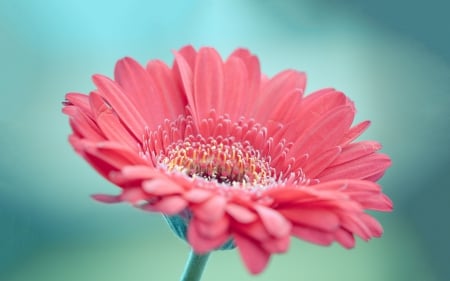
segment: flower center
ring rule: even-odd
[[[165,155],[161,155],[158,162],[164,166],[170,171],[176,171],[184,173],[192,178],[198,176],[211,181],[215,181],[229,185],[248,186],[268,185],[272,180],[273,170],[269,165],[268,161],[261,156],[258,150],[255,150],[249,143],[233,142],[228,139],[217,140],[212,138],[207,139],[197,136],[175,142],[166,149]]]

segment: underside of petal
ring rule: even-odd
[[[257,274],[264,270],[268,263],[270,258],[270,254],[260,246],[257,242],[242,235],[235,233],[233,237],[236,244],[241,257],[248,270],[253,274]]]

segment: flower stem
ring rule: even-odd
[[[180,281],[199,281],[201,278],[204,269],[206,264],[209,257],[209,253],[203,255],[199,255],[197,254],[192,250],[191,250],[182,275]]]

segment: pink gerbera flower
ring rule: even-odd
[[[186,239],[196,253],[203,254],[216,249],[236,246],[246,266],[251,273],[259,273],[264,269],[273,253],[283,253],[289,248],[290,235],[320,245],[328,245],[335,241],[347,249],[355,245],[355,235],[365,240],[382,235],[382,226],[365,210],[391,211],[392,203],[375,182],[380,179],[391,162],[389,157],[377,152],[381,146],[375,141],[354,141],[369,125],[369,120],[352,126],[355,113],[355,106],[343,93],[331,88],[322,89],[304,97],[306,78],[304,73],[293,70],[284,70],[270,79],[261,73],[258,58],[245,49],[237,49],[224,61],[214,48],[200,48],[197,52],[191,45],[174,52],[175,60],[171,68],[159,60],[151,60],[145,68],[129,57],[117,62],[114,80],[101,75],[94,75],[93,80],[97,88],[88,95],[73,93],[67,94],[63,112],[70,116],[70,122],[73,132],[69,139],[74,149],[88,161],[99,173],[120,188],[119,195],[93,195],[96,200],[108,203],[127,201],[139,209],[161,213],[167,216],[177,234]]]

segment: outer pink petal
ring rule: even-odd
[[[272,253],[283,253],[287,251],[289,247],[290,243],[290,235],[285,235],[287,236],[279,237],[281,238],[272,239],[268,241],[264,241],[261,245],[267,252]]]
[[[360,123],[353,127],[346,133],[341,142],[341,145],[344,145],[349,143],[354,140],[364,132],[370,125],[370,121],[364,121]]]
[[[212,197],[215,196],[212,192],[207,190],[199,189],[194,188],[194,189],[189,190],[187,191],[183,194],[184,198],[190,202],[195,204],[202,203],[206,201]]]
[[[240,48],[234,51],[230,56],[228,60],[231,62],[235,59],[239,59],[244,63],[246,71],[245,72],[241,71],[238,72],[236,68],[237,75],[245,75],[247,87],[245,87],[246,91],[239,99],[240,103],[240,110],[236,112],[241,113],[248,112],[248,108],[245,106],[253,104],[257,100],[260,93],[261,83],[261,73],[259,60],[256,56],[251,54],[248,50]],[[228,71],[233,71],[232,69],[228,68]],[[227,62],[225,67],[227,68],[228,62]],[[231,111],[229,115],[232,115]],[[233,104],[229,102],[228,104]]]
[[[121,200],[129,203],[133,205],[137,205],[144,201],[144,202],[148,200],[150,196],[144,192],[141,188],[137,187],[133,187],[131,188],[123,189],[121,194],[120,195]]]
[[[126,166],[135,165],[144,165],[148,163],[141,158],[134,152],[127,147],[117,143],[112,142],[92,143],[84,142],[84,151],[88,154],[103,160],[107,162],[114,167],[121,169]]]
[[[242,259],[248,270],[253,274],[257,274],[264,270],[268,263],[270,258],[270,253],[265,250],[261,247],[259,243],[243,235],[234,232],[233,237],[239,251]]]
[[[245,207],[238,204],[233,204],[231,203],[226,205],[226,212],[235,220],[240,223],[244,224],[253,222],[258,218],[256,214]]]
[[[187,237],[188,240],[193,249],[196,253],[203,254],[207,253],[219,247],[225,243],[229,238],[229,234],[225,231],[215,236],[210,236],[212,237],[202,235],[198,228],[199,228],[197,224],[195,217],[188,226]]]
[[[322,118],[323,115],[337,107],[346,106],[346,98],[344,94],[335,90],[330,88],[331,89],[323,89],[310,94],[305,97],[302,101],[301,108],[300,106],[299,110],[292,121],[294,125],[290,130],[286,131],[285,136],[288,140],[292,141],[297,140],[300,135],[305,133],[312,124],[316,123],[318,119]]]
[[[119,203],[123,201],[120,197],[121,196],[116,195],[100,194],[95,194],[91,196],[93,199],[100,202],[109,204],[114,203]]]
[[[95,122],[81,109],[75,106],[67,106],[62,109],[64,113],[70,116],[70,123],[75,134],[82,138],[86,138],[95,141],[102,141],[106,140],[105,136]]]
[[[232,121],[238,121],[241,116],[245,116],[248,111],[248,103],[245,102],[248,98],[249,85],[247,69],[244,63],[240,58],[230,57],[225,63],[223,67],[224,77],[223,88],[224,86],[223,95],[219,96],[215,96],[217,112],[219,115],[227,113]]]
[[[387,196],[382,193],[379,185],[374,182],[366,180],[335,180],[318,184],[313,186],[314,189],[323,191],[327,190],[332,191],[337,191],[347,195],[353,200],[361,205],[364,209],[368,209],[382,211],[391,211],[393,206],[391,200]]]
[[[137,110],[126,94],[120,88],[115,82],[104,76],[100,75],[94,75],[93,78],[94,83],[97,85],[99,92],[118,115],[121,120],[126,124],[128,129],[132,132],[135,137],[140,140],[144,132],[144,129],[147,123],[140,113]]]
[[[183,192],[184,190],[181,186],[170,180],[161,178],[157,178],[159,179],[153,179],[145,181],[142,185],[143,190],[148,193],[159,196],[165,196],[175,194],[179,194]]]
[[[371,235],[374,237],[379,237],[381,236],[383,232],[383,228],[379,222],[374,218],[371,216],[365,213],[361,213],[359,217],[363,220],[364,224],[367,225],[371,232]]]
[[[351,196],[353,200],[358,201],[365,209],[372,210],[387,212],[392,211],[393,209],[393,203],[390,198],[386,195],[384,194],[380,194],[373,196],[368,196],[364,194],[358,195],[353,194],[355,193],[350,193],[350,197]]]
[[[292,234],[297,237],[303,240],[320,245],[324,246],[328,246],[329,245],[334,241],[334,237],[333,234],[327,231],[323,231],[318,229],[307,227],[296,225],[294,225],[292,229]]]
[[[159,201],[148,204],[141,207],[144,210],[156,212],[160,212],[169,215],[175,215],[179,213],[183,210],[188,206],[188,204],[185,199],[184,199],[180,196],[176,195],[172,195],[170,196],[166,196],[160,199]]]
[[[327,168],[318,175],[316,176],[322,181],[327,181],[339,179],[364,179],[366,178],[384,171],[391,165],[391,160],[387,155],[381,154],[371,154],[366,157],[359,158],[342,164]]]
[[[111,180],[109,177],[110,173],[114,171],[118,171],[119,169],[108,162],[94,155],[92,155],[88,153],[86,153],[85,144],[78,137],[74,137],[72,134],[69,138],[69,141],[77,153],[79,153],[97,172],[104,177],[109,180]]]
[[[299,139],[288,153],[288,157],[297,157],[306,153],[310,156],[310,159],[315,157],[318,153],[336,145],[338,141],[342,138],[343,134],[347,131],[351,124],[354,116],[352,108],[345,106],[337,107],[328,112],[311,125]]]
[[[287,70],[278,74],[267,82],[262,89],[261,94],[255,102],[254,111],[255,119],[262,123],[269,121],[267,120],[284,121],[291,120],[294,107],[299,107],[302,95],[306,85],[306,76],[304,73],[292,70]],[[274,105],[274,100],[277,101]]]
[[[212,198],[205,202],[200,204],[200,205],[194,207],[193,211],[196,217],[203,221],[208,222],[216,221],[217,220],[221,218],[225,214],[226,200],[223,196],[213,196]]]
[[[194,70],[196,60],[197,52],[192,45],[189,45],[182,47],[178,52],[186,61],[192,70],[193,68]]]
[[[288,236],[291,228],[291,224],[277,211],[270,208],[265,207],[261,205],[255,205],[255,209],[259,215],[264,226],[266,228],[267,232],[276,237],[281,237]]]
[[[339,229],[334,232],[334,236],[337,242],[338,242],[344,247],[348,249],[353,248],[355,244],[355,239],[352,233],[347,230],[343,229]]]
[[[263,193],[264,195],[270,198],[272,198],[277,205],[277,208],[280,209],[286,206],[296,205],[300,203],[309,203],[318,201],[322,197],[314,190],[314,186],[310,188],[300,188],[289,186],[287,187],[282,187],[269,189]]]
[[[251,223],[243,224],[234,224],[233,228],[235,232],[238,232],[252,239],[253,240],[261,242],[268,241],[275,238],[274,236],[270,234],[265,226],[261,221],[262,220],[258,220],[256,221]]]
[[[340,216],[342,227],[359,236],[364,240],[368,240],[373,237],[378,237],[382,234],[382,229],[378,228],[379,224],[377,225],[373,223],[376,220],[367,220],[367,217],[362,213],[350,214],[352,213],[342,213]]]
[[[221,97],[227,93],[223,93],[224,74],[223,73],[223,63],[220,56],[214,48],[201,48],[196,56],[196,60],[193,79],[194,81],[195,108],[193,108],[198,121],[208,117],[210,110],[218,107],[217,101],[219,100],[215,97]],[[231,102],[230,100],[225,102]]]
[[[142,200],[146,200],[148,199],[148,195],[146,194],[139,188],[134,187],[134,188],[123,189],[121,194],[117,195],[96,194],[92,195],[93,199],[100,202],[109,204],[112,203],[127,202],[134,205],[142,201]]]
[[[317,174],[321,172],[331,164],[337,157],[341,155],[341,151],[342,151],[341,147],[337,146],[325,151],[310,161],[304,166],[303,171],[309,178],[315,178]]]
[[[170,68],[164,63],[158,60],[154,60],[149,62],[147,66],[147,71],[152,79],[153,85],[157,94],[155,98],[158,98],[155,100],[151,99],[152,106],[149,108],[155,108],[154,104],[155,102],[159,103],[161,108],[163,109],[164,115],[160,115],[170,120],[174,120],[181,114],[185,114],[185,107],[187,104],[186,96],[176,87],[176,82],[172,72]],[[162,123],[163,119],[161,119],[159,123]],[[155,128],[150,127],[151,130]],[[156,125],[160,125],[157,122]]]
[[[111,172],[109,175],[112,181],[120,185],[128,183],[135,183],[141,186],[142,181],[154,178],[159,178],[164,177],[160,170],[150,167],[147,165],[132,165],[123,167],[120,171],[116,172]]]
[[[88,97],[87,95],[79,93],[69,93],[65,95],[66,101],[62,103],[65,105],[72,105],[78,108],[86,114],[89,118],[93,119],[93,114],[91,113],[91,109]]]
[[[335,166],[363,157],[373,153],[381,149],[381,145],[377,142],[373,141],[361,141],[363,142],[352,143],[345,146],[342,151],[336,159],[329,166]]]
[[[101,96],[95,93],[91,93],[89,97],[93,111],[95,114],[96,122],[98,126],[102,132],[109,140],[118,142],[127,146],[133,150],[137,150],[138,144],[136,140],[123,125],[115,113],[105,102]]]
[[[173,69],[174,77],[177,82],[180,89],[185,95],[187,100],[187,104],[194,118],[194,120],[198,121],[195,113],[196,103],[194,92],[193,83],[193,69],[191,68],[186,60],[180,53],[174,52],[175,59],[175,63]]]
[[[224,216],[215,221],[209,222],[205,222],[198,219],[194,219],[193,222],[195,225],[199,234],[204,237],[207,238],[214,238],[220,236],[225,233],[228,233],[229,227],[229,218],[226,216]]]
[[[324,208],[314,208],[302,207],[300,206],[296,208],[289,208],[278,210],[279,212],[289,220],[297,225],[301,225],[305,227],[312,227],[318,230],[326,231],[330,232],[334,231],[338,228],[340,223],[338,215],[334,213],[334,210],[328,210]]]
[[[145,120],[151,124],[159,124],[164,118],[164,112],[162,112],[163,106],[158,99],[158,94],[156,92],[150,77],[142,66],[132,58],[127,57],[118,61],[116,65],[114,75],[117,82],[121,87],[135,107]]]

